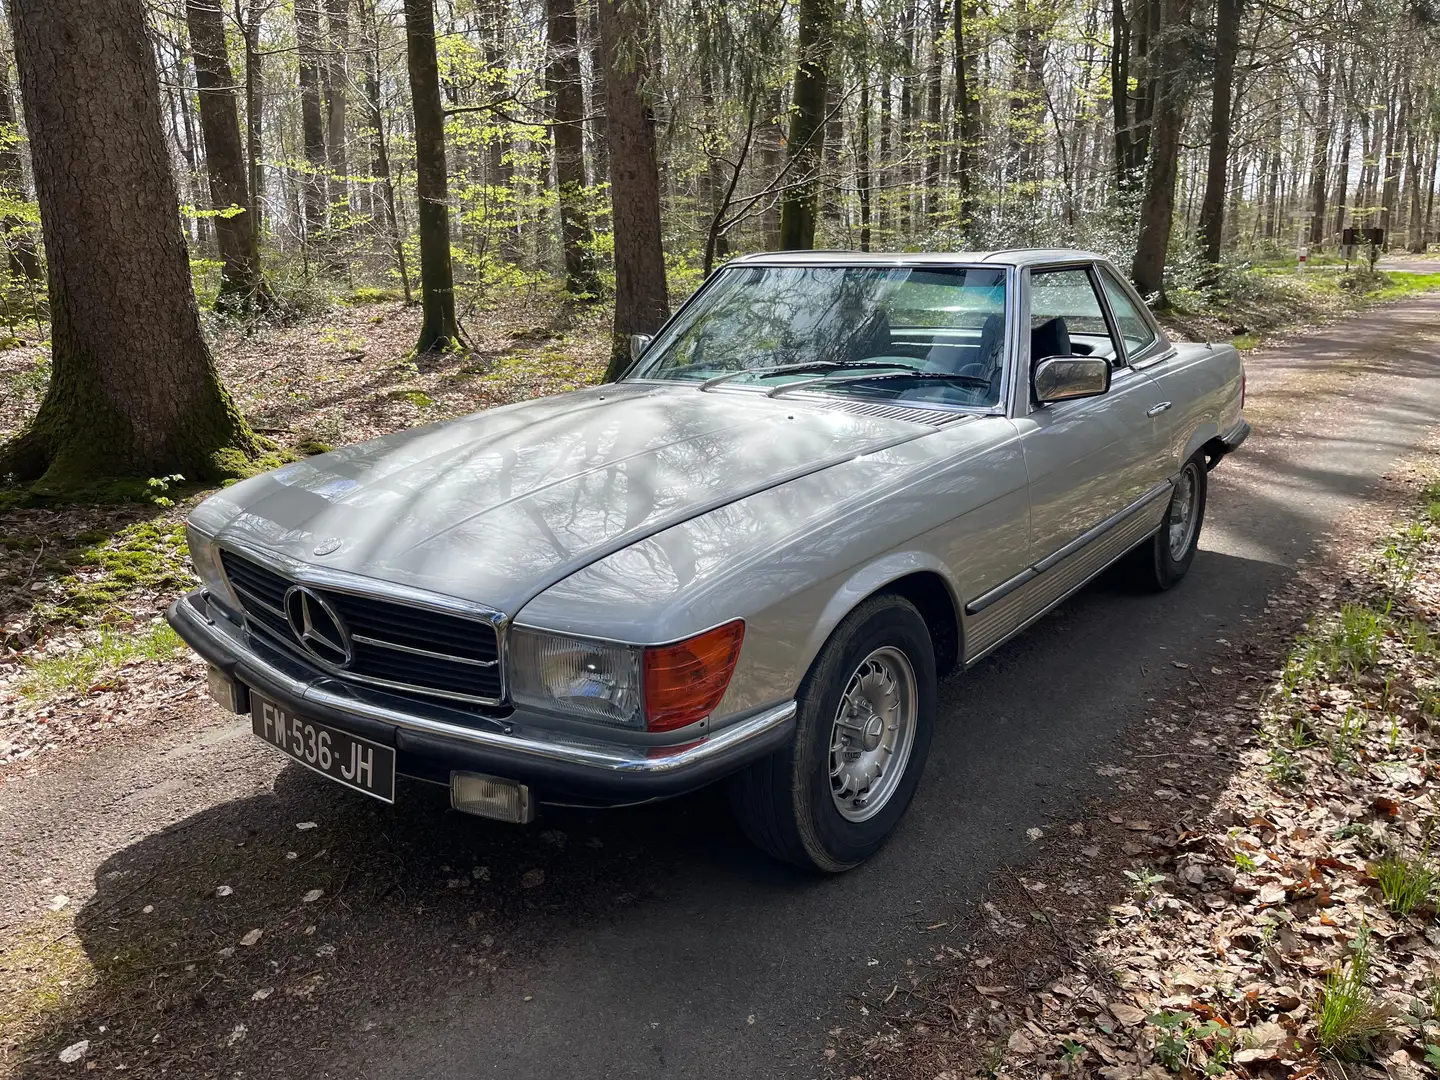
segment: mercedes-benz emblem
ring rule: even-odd
[[[340,548],[342,541],[337,538],[329,538],[318,543],[313,549],[313,554],[317,556],[324,556],[332,553]]]
[[[314,657],[333,667],[347,668],[353,659],[353,644],[345,625],[331,606],[321,595],[305,586],[295,585],[287,591],[284,598],[285,613],[290,627],[301,646]]]

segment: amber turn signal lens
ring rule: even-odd
[[[744,633],[744,621],[736,620],[676,644],[646,648],[644,654],[644,675],[646,727],[651,732],[672,730],[691,724],[709,715],[719,703],[728,685],[738,658]]]

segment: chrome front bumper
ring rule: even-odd
[[[166,614],[171,627],[206,661],[236,681],[282,702],[301,714],[396,748],[400,773],[445,782],[453,769],[476,771],[531,783],[542,801],[631,802],[671,796],[702,787],[785,745],[794,735],[796,704],[791,700],[723,724],[705,736],[680,745],[601,739],[587,732],[559,729],[545,718],[515,711],[503,716],[488,716],[369,690],[309,669],[296,659],[262,642],[211,608],[200,589],[174,602]]]

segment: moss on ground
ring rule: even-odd
[[[136,522],[110,537],[102,533],[82,534],[78,539],[87,546],[75,549],[63,559],[73,572],[61,579],[62,599],[42,606],[36,613],[38,622],[80,625],[106,612],[127,595],[143,590],[171,594],[190,588],[195,580],[189,567],[183,522],[170,520]]]

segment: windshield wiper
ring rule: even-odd
[[[709,378],[700,384],[699,389],[703,391],[744,375],[763,376],[842,370],[858,370],[865,369],[892,370],[900,366],[894,363],[867,361],[848,362],[834,361],[815,361],[782,365],[765,368],[742,369]]]
[[[801,381],[777,387],[768,394],[773,398],[791,390],[820,386],[824,388],[890,379],[905,379],[917,382],[930,382],[965,383],[988,389],[991,385],[991,379],[954,373],[911,371],[892,371],[887,373],[849,377],[837,379],[825,378]]]

